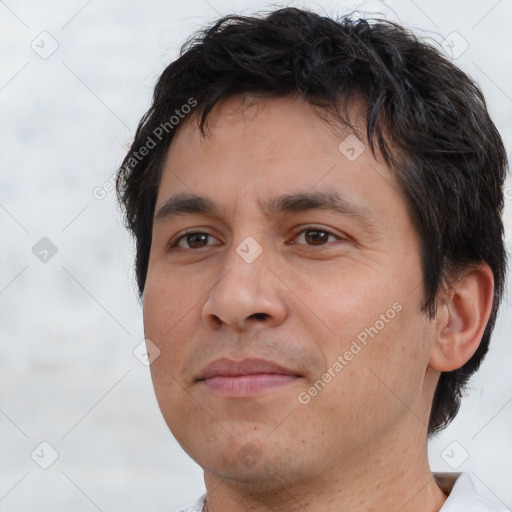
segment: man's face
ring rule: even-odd
[[[339,128],[338,134],[300,98],[249,99],[235,97],[220,102],[209,117],[209,135],[202,139],[196,121],[184,121],[172,142],[159,188],[144,302],[145,335],[162,351],[151,367],[156,395],[165,420],[182,447],[209,473],[246,482],[284,483],[286,479],[321,478],[364,457],[377,462],[397,446],[397,439],[426,439],[426,419],[435,381],[427,367],[434,332],[431,323],[419,312],[423,293],[419,241],[392,173],[363,149],[361,143]],[[188,205],[167,202],[176,194],[202,197],[213,207],[212,211]],[[339,208],[317,205],[337,196]]]

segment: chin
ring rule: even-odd
[[[249,435],[243,437],[245,441],[239,441],[243,436],[237,436],[236,442],[231,439],[224,443],[216,442],[213,448],[204,446],[199,451],[198,446],[189,453],[205,472],[205,480],[209,476],[246,488],[246,491],[251,490],[258,494],[264,490],[266,494],[283,490],[283,484],[292,486],[302,481],[306,481],[311,478],[311,465],[306,464],[307,453],[298,453],[296,445],[290,437],[286,446],[280,446],[270,443],[268,438],[260,439],[255,436],[251,440]]]

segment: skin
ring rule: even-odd
[[[440,509],[446,498],[434,480],[427,459],[427,427],[432,398],[440,372],[460,367],[476,350],[491,309],[492,274],[486,265],[464,271],[441,303],[434,321],[420,312],[423,296],[419,238],[411,222],[404,199],[390,170],[367,149],[352,162],[337,147],[351,131],[335,130],[299,97],[261,98],[234,96],[220,101],[210,115],[208,137],[200,136],[196,119],[190,117],[180,125],[169,150],[158,193],[156,211],[175,193],[195,194],[208,197],[219,207],[216,215],[193,213],[155,221],[144,299],[145,334],[162,352],[150,366],[158,404],[171,431],[188,454],[204,469],[208,511],[279,511],[390,510],[432,512]],[[295,371],[300,376],[283,385],[242,398],[219,396],[197,379],[205,365],[220,357],[269,359]],[[366,210],[367,223],[352,215],[322,210],[270,214],[262,209],[262,202],[270,197],[312,191],[335,191]],[[351,346],[361,332],[373,325],[394,306],[400,309],[347,363],[306,405],[299,400]],[[257,241],[263,252],[250,264],[235,251],[248,236]],[[355,104],[350,111],[357,127],[360,111]],[[209,234],[205,237],[183,237],[185,231]],[[180,245],[169,248],[178,238]]]

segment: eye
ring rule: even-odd
[[[213,245],[220,245],[208,243],[209,239],[213,239],[212,235],[208,233],[198,232],[189,232],[181,236],[176,239],[169,244],[169,249],[177,248],[184,249],[197,249]]]
[[[342,240],[342,238],[326,230],[315,227],[309,227],[303,228],[297,232],[295,238],[301,241],[300,243],[308,245],[315,246],[327,245],[331,241]],[[293,241],[292,244],[298,243]]]
[[[312,226],[300,229],[295,233],[293,241],[289,244],[294,244],[299,243],[300,245],[313,246],[323,246],[327,245],[331,242],[343,240],[340,236],[334,234],[327,230]],[[220,243],[215,243],[215,239],[211,234],[204,232],[193,232],[191,231],[180,236],[169,244],[169,251],[176,248],[188,250],[200,249],[209,246],[220,245]]]

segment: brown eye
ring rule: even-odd
[[[314,229],[310,228],[308,229],[304,229],[298,233],[296,237],[297,241],[293,243],[299,243],[302,245],[316,246],[320,246],[327,245],[330,241],[334,241],[341,240],[341,238],[333,234],[328,231],[320,229]]]
[[[174,248],[187,249],[197,249],[213,245],[219,245],[214,243],[208,243],[210,239],[214,240],[213,236],[207,233],[199,232],[191,232],[185,234],[180,237],[173,243],[171,245],[170,249]]]
[[[305,238],[307,242],[313,245],[321,245],[327,242],[329,235],[327,232],[318,230],[308,230],[304,233],[306,233]]]

